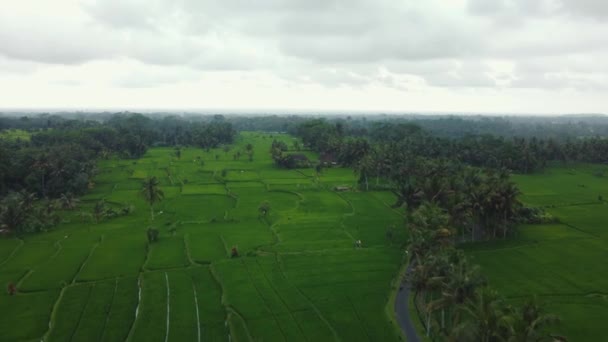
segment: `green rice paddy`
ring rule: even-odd
[[[608,198],[608,179],[604,175],[607,166],[594,165],[578,165],[569,167],[553,167],[540,174],[514,176],[522,192],[521,200],[531,205],[543,207],[551,214],[560,220],[560,224],[520,226],[517,239],[480,244],[467,248],[474,261],[482,266],[482,272],[489,278],[489,282],[513,303],[534,294],[547,306],[547,310],[559,315],[564,322],[554,330],[572,341],[598,341],[598,337],[607,335],[604,324],[608,315],[608,211],[608,204],[603,200]]]
[[[356,178],[351,169],[327,169],[317,178],[311,170],[281,170],[274,166],[269,154],[272,138],[293,142],[290,136],[244,132],[229,152],[221,150],[183,149],[179,160],[174,157],[172,148],[153,148],[140,160],[101,160],[95,186],[82,200],[80,211],[89,212],[98,199],[104,199],[112,206],[132,205],[135,209],[130,215],[104,220],[98,224],[75,211],[62,213],[66,221],[50,232],[24,236],[22,240],[0,238],[0,284],[16,283],[20,292],[15,296],[0,293],[0,309],[5,318],[0,320],[0,341],[249,341],[397,341],[401,336],[385,310],[394,279],[404,260],[399,248],[405,240],[402,214],[390,208],[394,200],[390,193],[333,192],[334,185],[354,185]],[[155,220],[151,223],[149,206],[137,195],[142,179],[156,175],[166,198],[154,207]],[[232,157],[236,150],[244,151],[247,143],[254,145],[253,162],[244,154],[238,161]],[[145,232],[152,225],[160,231],[159,241],[149,244]],[[272,205],[269,215],[261,218],[257,208],[266,200]],[[577,230],[571,232],[582,241],[597,241]],[[230,258],[232,246],[237,246],[240,257]],[[387,231],[392,227],[398,227],[389,241]],[[354,241],[361,239],[364,248],[354,248]]]

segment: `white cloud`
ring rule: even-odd
[[[59,0],[44,2],[0,0],[0,90],[3,94],[0,106],[118,107],[333,108],[412,110],[557,112],[570,111],[608,111],[603,95],[608,87],[607,46],[604,42],[608,32],[608,2],[601,0],[452,0],[405,1],[399,0],[173,0]],[[568,102],[553,101],[568,95]]]

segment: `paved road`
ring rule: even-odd
[[[421,341],[417,333],[412,320],[416,318],[410,316],[409,307],[409,303],[410,287],[406,280],[406,276],[401,280],[400,289],[397,295],[395,303],[395,310],[398,324],[404,333],[406,337],[406,342],[419,342]],[[406,274],[410,272],[414,264],[410,263],[407,269]]]

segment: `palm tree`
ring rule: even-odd
[[[459,323],[451,332],[449,340],[464,341],[492,342],[495,341],[506,341],[513,335],[512,320],[510,309],[504,305],[494,290],[487,288],[483,288],[477,291],[474,298],[466,301],[464,305],[460,306],[458,309],[463,316],[463,322]]]
[[[503,232],[504,233],[503,238],[506,238],[507,231],[509,222],[512,217],[515,216],[517,208],[521,205],[517,198],[520,194],[519,190],[514,183],[507,180],[503,180],[503,185],[500,190],[500,194],[502,198],[503,202],[502,208]]]
[[[556,315],[544,313],[542,307],[535,297],[533,297],[525,302],[522,307],[518,310],[513,326],[514,333],[510,341],[522,341],[527,342],[549,340],[551,337],[546,331],[547,326],[553,325],[560,322],[560,320]]]
[[[104,199],[101,199],[101,200],[97,202],[93,208],[92,215],[94,218],[96,223],[100,223],[101,219],[105,217],[107,208],[106,209],[106,204]]]
[[[142,184],[142,187],[140,193],[149,204],[150,205],[151,221],[155,220],[154,219],[154,211],[153,207],[155,203],[160,202],[164,197],[164,193],[159,187],[160,183],[155,176],[147,178]]]
[[[19,234],[24,231],[26,222],[31,213],[33,206],[33,202],[35,199],[35,195],[23,192],[16,193],[14,192],[7,195],[0,204],[0,228],[6,229],[14,233]]]
[[[359,183],[365,183],[365,190],[368,191],[369,187],[368,176],[373,172],[373,168],[374,162],[370,155],[367,155],[361,159],[357,163],[354,168],[354,172],[359,175]]]
[[[444,282],[442,285],[441,297],[429,304],[433,310],[442,309],[442,318],[441,327],[445,332],[450,329],[446,329],[444,314],[446,309],[451,309],[459,305],[463,305],[466,301],[474,298],[476,290],[487,283],[479,271],[479,266],[469,264],[462,251],[456,251],[454,249],[452,254],[448,256],[449,270]],[[457,310],[452,317],[452,322],[459,322],[459,313]]]
[[[66,193],[68,194],[62,194],[59,199],[59,201],[61,208],[67,210],[71,210],[75,209],[80,201],[80,200],[75,197],[71,192]]]

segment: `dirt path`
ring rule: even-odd
[[[413,322],[414,317],[411,317],[409,309],[409,303],[410,287],[406,280],[406,275],[412,270],[412,264],[410,263],[407,269],[406,274],[401,281],[400,288],[395,301],[395,309],[397,321],[406,338],[406,342],[420,342],[421,340],[418,335]]]

